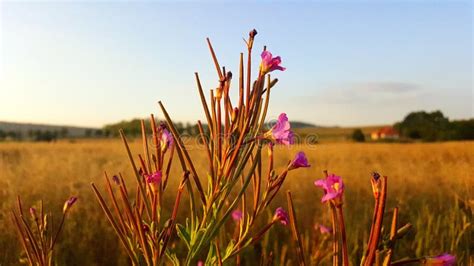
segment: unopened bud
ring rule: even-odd
[[[118,176],[117,175],[113,175],[112,178],[113,182],[118,185],[120,184],[120,180]]]
[[[377,198],[378,198],[380,194],[381,186],[380,176],[377,172],[373,172],[371,179],[371,183],[374,197]]]
[[[376,172],[374,172],[373,171],[372,176],[376,181],[380,178],[380,174]]]
[[[162,177],[162,172],[160,171],[156,171],[155,173],[148,175],[146,175],[146,181],[150,186],[150,187],[153,192],[154,193],[158,193],[159,190]]]
[[[63,213],[66,213],[74,204],[77,200],[79,198],[72,196],[74,197],[69,198],[65,203],[63,207]]]
[[[36,209],[33,207],[32,206],[29,210],[30,214],[34,220],[37,220],[38,218],[36,213]]]
[[[235,122],[237,118],[239,113],[239,110],[236,106],[233,110],[231,118],[232,122]]]
[[[254,38],[257,34],[257,30],[255,29],[254,29],[249,32],[249,36],[250,38]]]

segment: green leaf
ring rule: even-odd
[[[178,237],[185,242],[185,243],[188,248],[188,251],[191,247],[191,237],[188,231],[187,232],[187,228],[180,224],[176,224],[176,228]]]
[[[223,257],[224,259],[229,257],[233,253],[235,245],[235,241],[232,239],[228,244],[226,249],[225,254]]]
[[[171,261],[172,265],[176,266],[180,266],[180,264],[179,260],[176,255],[177,254],[171,253],[170,252],[166,250],[165,253],[165,254],[170,261]]]
[[[205,265],[216,265],[217,263],[217,255],[216,250],[214,246],[215,245],[211,245],[209,249],[209,250],[206,261],[205,260]]]
[[[208,182],[208,193],[207,193],[208,195],[206,196],[206,200],[209,200],[210,195],[212,194],[213,190],[214,189],[212,185],[213,183],[212,177],[208,172],[207,176]]]

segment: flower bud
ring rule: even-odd
[[[380,194],[381,186],[380,174],[376,173],[378,172],[374,172],[372,173],[371,182],[374,198],[378,198]]]
[[[444,253],[444,254],[433,257],[426,258],[424,262],[422,265],[433,265],[444,266],[452,266],[456,264],[456,257],[450,254],[446,253]]]
[[[285,226],[289,224],[289,217],[287,213],[283,208],[279,207],[280,208],[277,208],[273,217],[273,221],[280,221],[281,224],[285,225]]]
[[[159,190],[160,183],[161,181],[162,175],[161,171],[158,171],[154,173],[149,175],[145,175],[147,184],[149,184],[151,189],[153,193],[157,193]]]
[[[292,170],[300,168],[305,168],[310,167],[308,161],[304,152],[298,152],[293,160],[288,167],[288,170]]]
[[[255,37],[257,34],[258,33],[256,29],[252,29],[249,33],[249,37],[251,38],[255,38]]]
[[[77,200],[78,198],[74,196],[72,197],[70,197],[65,203],[63,207],[63,213],[66,213],[74,204]]]
[[[238,210],[234,210],[232,213],[232,218],[235,222],[239,222],[242,219],[243,215],[242,211]]]
[[[231,118],[232,123],[233,123],[237,120],[239,112],[239,110],[236,106],[233,110]]]
[[[36,209],[33,207],[32,206],[29,210],[30,214],[35,221],[38,220],[37,214],[36,213]]]

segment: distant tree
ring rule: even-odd
[[[175,122],[175,127],[177,131],[181,134],[184,132],[185,128],[182,122],[177,122],[176,124]]]
[[[41,139],[42,133],[40,130],[34,130],[33,133],[33,140],[38,141],[42,140]]]
[[[352,134],[352,139],[356,142],[364,142],[365,140],[365,136],[362,131],[361,129],[355,129]]]
[[[122,129],[127,136],[134,137],[140,136],[141,132],[141,119],[133,119],[129,121],[123,121],[113,124],[105,125],[103,129],[103,132],[104,130],[106,136],[118,136],[119,134],[119,130]],[[146,124],[149,125],[148,121]]]
[[[7,135],[4,131],[0,130],[0,141],[5,139]]]
[[[103,131],[100,129],[96,129],[94,133],[95,137],[99,137],[103,136]]]
[[[23,137],[21,132],[19,131],[9,131],[5,133],[6,136],[4,137],[12,140],[22,140],[22,136]]]
[[[122,121],[118,123],[105,125],[102,129],[103,135],[107,137],[110,136],[115,136],[115,137],[119,135],[119,130],[122,129],[127,136],[132,137],[141,137],[141,119],[133,119],[128,121]],[[184,124],[181,122],[175,122],[174,125],[179,134],[183,134],[183,133],[195,136],[199,134],[198,125],[189,123]],[[150,130],[150,120],[146,118],[145,123],[147,130]],[[205,132],[208,131],[207,125],[203,125]],[[157,126],[160,126],[160,122],[157,122]]]
[[[65,138],[67,137],[69,132],[68,128],[64,127],[63,126],[59,132],[59,137],[61,138]]]
[[[91,129],[86,129],[84,135],[85,133],[85,137],[87,138],[90,138],[92,136],[93,130]]]
[[[41,140],[44,141],[50,142],[55,140],[57,138],[57,134],[58,133],[54,132],[48,130],[43,133],[42,138]]]
[[[474,119],[470,119],[468,120],[462,120],[454,121],[450,122],[449,139],[458,140],[473,140],[474,138]]]
[[[35,131],[31,129],[30,128],[27,132],[27,135],[30,140],[34,140],[35,138]]]
[[[112,133],[110,129],[105,128],[101,131],[103,131],[103,135],[106,137],[108,137],[112,136]]]
[[[44,131],[36,130],[32,132],[33,138],[33,140],[38,141],[45,141],[49,142],[54,141],[58,138],[59,132],[57,131],[49,131],[51,130]]]
[[[395,126],[403,137],[414,139],[419,139],[427,141],[433,141],[437,140],[448,139],[447,133],[449,128],[449,122],[448,118],[444,117],[441,111],[435,111],[430,113],[423,111],[413,112],[407,115],[402,122],[397,123]]]

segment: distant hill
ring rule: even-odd
[[[58,137],[68,137],[77,138],[91,136],[97,133],[101,129],[97,128],[81,127],[61,125],[50,125],[40,124],[24,123],[4,122],[0,121],[0,131],[3,131],[5,133],[11,132],[17,135],[20,134],[22,138],[31,138],[35,132],[50,132],[53,134],[57,134]]]

